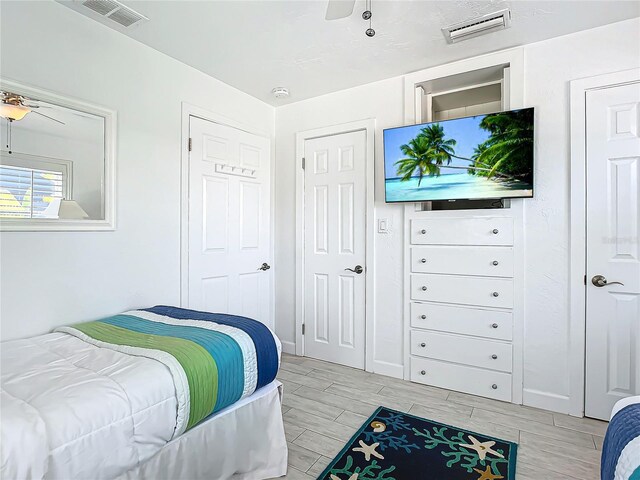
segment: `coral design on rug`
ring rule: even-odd
[[[482,434],[468,431],[383,407],[379,407],[361,427],[319,477],[322,480],[515,480],[515,471],[517,444]]]

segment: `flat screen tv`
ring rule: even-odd
[[[384,130],[385,198],[387,203],[456,200],[523,198],[533,197],[534,156],[534,108],[520,109],[388,129]]]

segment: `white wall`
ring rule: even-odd
[[[525,46],[525,105],[537,107],[536,191],[534,199],[525,201],[526,270],[524,399],[526,403],[566,411],[569,407],[569,329],[568,275],[569,261],[569,80],[633,68],[640,66],[640,20],[635,19]],[[403,255],[402,206],[384,205],[382,154],[382,129],[403,124],[403,77],[390,79],[281,107],[276,110],[276,304],[277,332],[285,346],[290,346],[294,336],[295,177],[295,132],[367,118],[376,118],[376,218],[391,219],[391,231],[387,234],[375,234],[376,311],[373,326],[375,332],[374,369],[382,365],[401,365],[403,361],[402,340],[402,261]]]
[[[0,75],[6,78],[118,110],[117,183],[117,229],[112,232],[2,232],[0,236],[0,318],[0,336],[6,339],[42,333],[57,325],[91,319],[129,309],[159,303],[180,304],[180,186],[181,102],[185,101],[247,125],[272,137],[274,126],[274,108],[54,2],[4,2],[0,3]]]

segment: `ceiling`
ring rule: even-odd
[[[626,19],[640,16],[640,1],[456,1],[401,1],[373,0],[372,26],[377,32],[373,39],[364,35],[368,24],[361,17],[365,1],[357,0],[353,14],[345,19],[330,21],[324,19],[327,2],[312,0],[280,1],[244,1],[124,0],[123,3],[148,17],[150,21],[124,31],[126,35],[266,102],[276,105],[297,101],[488,52],[542,40]],[[446,43],[441,32],[442,27],[498,10],[510,5],[512,12],[512,28],[452,45]],[[276,85],[289,88],[291,95],[288,99],[275,99],[270,92]]]

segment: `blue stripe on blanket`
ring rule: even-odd
[[[150,312],[178,319],[183,319],[204,320],[241,329],[249,335],[255,344],[258,369],[258,379],[256,389],[260,388],[268,384],[274,380],[276,376],[278,368],[278,356],[275,342],[272,333],[265,325],[258,321],[244,317],[232,315],[197,311],[175,307],[165,306],[156,306],[146,309]]]
[[[190,326],[164,324],[130,315],[116,315],[99,321],[141,333],[180,338],[191,341],[203,347],[212,357],[217,367],[218,375],[218,392],[214,410],[216,412],[234,403],[241,398],[244,387],[244,361],[241,348],[233,338],[224,333],[202,328]]]
[[[620,410],[612,419],[607,429],[603,446],[601,466],[601,480],[614,480],[616,467],[623,450],[628,443],[640,435],[639,427],[640,423],[640,404],[631,404]]]

